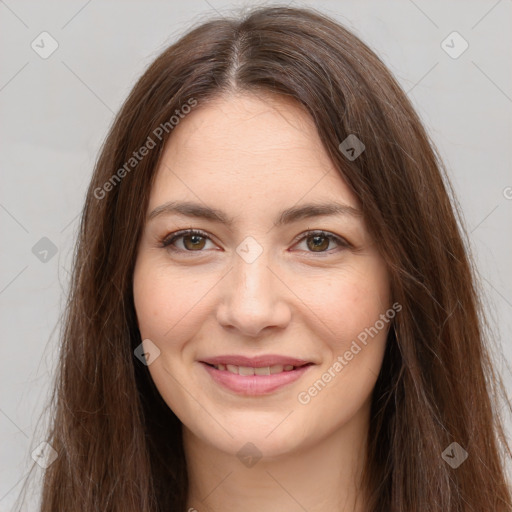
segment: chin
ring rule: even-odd
[[[306,448],[309,440],[304,437],[304,424],[299,425],[293,413],[283,422],[286,415],[282,413],[268,416],[266,422],[259,421],[255,422],[255,412],[248,412],[244,417],[240,417],[227,423],[230,436],[224,431],[219,433],[218,429],[214,432],[210,429],[199,428],[196,433],[203,441],[221,451],[240,458],[245,454],[251,456],[277,457],[292,453],[302,448]]]

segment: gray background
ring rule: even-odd
[[[2,236],[2,257],[0,269],[0,293],[2,338],[0,364],[0,512],[10,510],[31,461],[30,453],[45,437],[35,428],[47,398],[58,352],[58,323],[64,302],[79,213],[98,150],[115,113],[140,74],[159,52],[195,23],[216,14],[229,14],[233,8],[260,3],[190,0],[181,5],[167,1],[86,1],[48,2],[0,0],[0,56],[1,162],[0,217]],[[496,340],[495,355],[511,393],[512,377],[506,363],[512,361],[512,274],[511,270],[512,184],[511,162],[512,120],[512,1],[411,1],[293,1],[290,5],[315,7],[345,24],[371,46],[388,65],[410,97],[444,158],[463,210]],[[451,58],[440,44],[455,30],[470,44],[458,58]],[[30,47],[33,40],[42,47],[40,33],[47,30],[60,46],[45,60]],[[58,252],[34,254],[34,247],[44,236],[50,240]],[[452,38],[446,43],[460,51],[462,41]]]

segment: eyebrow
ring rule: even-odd
[[[362,217],[361,211],[349,205],[338,203],[310,203],[292,207],[282,211],[275,222],[275,226],[280,226],[292,223],[305,218],[324,216],[340,215],[358,217]],[[163,215],[168,215],[175,214],[197,218],[201,218],[224,224],[231,227],[235,222],[234,218],[230,217],[223,211],[193,202],[185,202],[171,201],[157,207],[148,215],[147,222]]]

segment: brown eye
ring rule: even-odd
[[[192,230],[188,230],[175,233],[167,237],[161,241],[161,246],[175,252],[185,253],[198,252],[204,252],[208,249],[214,247],[213,243],[207,235],[201,232]],[[206,246],[210,243],[211,247]]]
[[[200,235],[194,234],[188,235],[183,236],[183,244],[187,250],[194,250],[199,249],[199,250],[203,249],[206,243],[205,238]]]
[[[307,238],[308,242],[307,243],[308,247],[313,251],[317,252],[321,252],[325,250],[329,247],[330,240],[327,236],[323,235],[314,235]]]
[[[314,253],[323,253],[330,254],[342,249],[350,247],[350,244],[344,239],[332,233],[320,231],[306,232],[299,241],[298,247],[305,252]],[[329,248],[332,242],[333,247]],[[301,248],[301,243],[304,246]]]

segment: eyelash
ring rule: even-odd
[[[172,245],[175,241],[186,236],[191,236],[196,235],[211,241],[213,242],[209,236],[204,231],[193,229],[186,229],[165,236],[160,242],[160,247],[165,248],[172,251],[172,252],[192,254],[205,252],[204,250],[192,251],[174,248]],[[301,234],[300,237],[294,240],[294,244],[315,236],[321,236],[338,244],[342,248],[349,248],[352,246],[344,239],[331,233],[320,230],[312,230]],[[332,254],[332,250],[316,252],[314,251],[304,251],[312,254],[317,254],[321,255]]]

